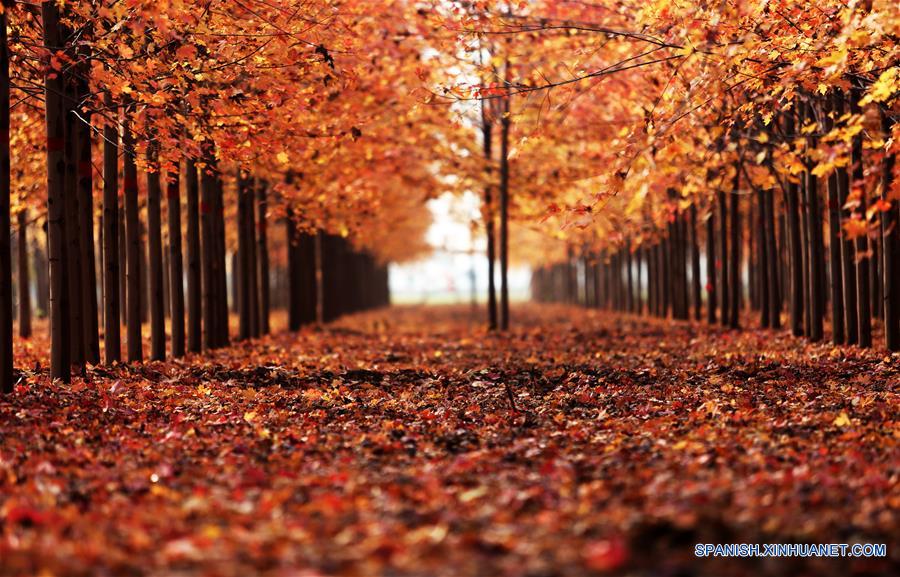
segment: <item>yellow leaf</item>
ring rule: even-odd
[[[832,423],[834,426],[841,427],[845,427],[851,424],[848,414],[846,412],[842,411],[838,417],[836,417]]]
[[[256,418],[257,414],[255,411],[244,412],[243,418],[246,422],[251,423],[252,423],[255,418]]]
[[[883,102],[887,100],[896,92],[900,89],[900,67],[895,66],[888,69],[880,75],[880,77],[872,84],[864,98],[860,101],[860,105],[864,105],[870,102]]]

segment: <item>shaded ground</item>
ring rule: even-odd
[[[576,309],[524,307],[515,311],[516,329],[508,336],[489,335],[472,323],[468,308],[408,308],[350,318],[326,330],[271,337],[184,362],[94,370],[70,387],[50,386],[43,370],[28,374],[13,396],[0,400],[0,574],[94,575],[510,575],[896,575],[900,564],[900,449],[900,357],[825,346],[808,347],[784,335],[758,331],[744,333],[607,316]],[[888,559],[695,559],[694,543],[887,543]]]

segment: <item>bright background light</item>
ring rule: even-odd
[[[390,266],[390,282],[392,302],[396,304],[425,303],[467,303],[473,300],[473,280],[476,301],[485,302],[488,281],[486,255],[486,241],[482,230],[477,227],[475,239],[472,234],[472,222],[480,220],[480,198],[472,193],[461,196],[447,194],[428,202],[435,221],[427,234],[427,241],[435,249],[429,257],[416,262]],[[529,299],[530,268],[518,267],[509,270],[510,298],[514,302]],[[499,260],[496,269],[496,283],[499,299]]]

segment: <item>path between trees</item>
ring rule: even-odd
[[[50,385],[45,369],[26,374],[14,393],[0,400],[0,574],[88,575],[104,569],[113,574],[430,575],[887,575],[898,568],[898,381],[898,359],[853,348],[802,347],[786,333],[743,332],[611,315],[564,307],[527,305],[513,310],[517,324],[507,336],[485,334],[467,307],[401,308],[349,317],[323,330],[284,333],[184,361],[92,370],[69,386]],[[694,543],[854,543],[886,543],[889,559],[695,559]]]

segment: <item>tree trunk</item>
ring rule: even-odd
[[[836,345],[844,343],[846,339],[843,285],[841,228],[839,195],[838,188],[838,177],[836,172],[829,175],[828,182],[829,248],[831,272],[832,328],[832,342]],[[830,131],[830,126],[825,128]]]
[[[270,334],[270,289],[268,244],[267,233],[267,202],[268,182],[260,181],[257,187],[258,222],[257,231],[257,253],[259,284],[259,333],[263,335]]]
[[[771,189],[764,192],[765,208],[765,220],[763,229],[764,241],[767,247],[768,263],[767,277],[768,281],[769,311],[769,325],[775,329],[781,329],[781,306],[782,302],[779,279],[781,267],[781,254],[776,243],[774,193]]]
[[[35,272],[36,292],[37,299],[36,304],[38,318],[47,318],[49,315],[49,264],[46,249],[48,245],[47,240],[47,230],[48,224],[45,218],[40,229],[44,234],[44,240],[43,245],[38,239],[37,235],[35,235],[32,255],[33,267]]]
[[[187,200],[187,257],[188,261],[187,288],[187,347],[190,352],[199,353],[202,349],[202,299],[201,268],[199,183],[196,164],[193,159],[186,159],[185,188]]]
[[[634,253],[634,259],[636,271],[635,302],[635,313],[639,315],[643,315],[643,311],[642,272],[642,262],[643,248],[642,246],[638,246]]]
[[[215,173],[213,225],[214,237],[214,255],[215,259],[213,263],[217,287],[216,291],[217,297],[214,303],[216,307],[216,322],[215,326],[216,346],[220,348],[228,345],[230,340],[229,333],[229,319],[227,301],[226,251],[225,238],[224,201],[224,186],[221,174],[217,169]]]
[[[169,242],[169,289],[171,316],[171,321],[172,356],[176,358],[184,356],[185,350],[185,314],[183,257],[182,242],[180,186],[180,166],[168,174],[167,185],[167,207]]]
[[[881,213],[883,256],[884,318],[886,345],[889,350],[894,351],[900,350],[900,303],[898,303],[898,275],[900,271],[896,265],[895,260],[900,254],[896,231],[898,210],[895,201],[889,209]],[[882,168],[882,176],[881,197],[883,202],[890,202],[890,194],[893,183],[893,174],[896,161],[895,153],[891,152],[885,155]],[[882,129],[886,138],[890,139],[894,122],[889,112],[882,107],[881,112]]]
[[[487,162],[486,175],[487,183],[484,189],[484,210],[488,274],[488,330],[496,330],[498,326],[498,310],[495,280],[496,249],[495,245],[496,237],[493,200],[492,194],[493,156],[492,152],[493,140],[493,126],[488,117],[485,109],[486,101],[482,100],[482,126],[484,155]]]
[[[740,217],[739,190],[740,176],[740,167],[735,174],[730,206],[731,214],[731,253],[729,265],[729,286],[731,293],[730,302],[731,302],[729,326],[734,329],[739,328],[739,321],[741,294],[741,283],[740,272],[741,260],[740,256],[741,232],[742,227]]]
[[[872,347],[869,273],[869,255],[868,238],[865,234],[856,238],[857,282],[858,319],[859,345],[864,348]],[[852,140],[852,179],[861,189],[859,211],[863,216],[867,214],[867,201],[864,180],[862,134],[856,134]],[[851,91],[850,109],[852,114],[861,114],[859,103],[862,92],[862,88],[854,87]]]
[[[809,337],[812,342],[819,342],[823,337],[824,297],[824,251],[820,204],[818,190],[818,178],[807,169],[806,176],[806,191],[808,215],[808,223],[810,239],[810,300],[811,304],[810,317],[810,330]],[[814,121],[811,107],[807,104],[808,120]],[[815,147],[815,140],[810,144]]]
[[[668,317],[669,311],[673,304],[672,294],[673,290],[672,275],[672,240],[670,236],[663,238],[661,250],[662,265],[661,269],[662,273],[661,277],[662,283],[661,287],[662,291],[662,307],[661,316],[664,318]]]
[[[731,294],[729,288],[728,259],[728,211],[725,191],[718,191],[717,194],[719,209],[719,243],[720,247],[718,255],[719,259],[717,263],[719,268],[720,276],[720,321],[722,326],[727,326],[730,318],[730,300]]]
[[[625,254],[626,277],[627,287],[626,306],[629,313],[635,312],[634,287],[633,270],[633,258],[630,239],[626,239]]]
[[[509,329],[509,298],[508,275],[508,223],[509,193],[509,141],[511,124],[510,113],[510,99],[507,95],[503,100],[503,115],[501,121],[501,152],[500,183],[500,268],[501,278],[499,324],[500,330],[505,331]],[[507,62],[507,73],[510,65]]]
[[[0,393],[8,393],[12,391],[14,383],[13,368],[13,308],[12,285],[11,223],[11,172],[10,149],[10,95],[9,54],[7,38],[8,10],[9,2],[3,1],[0,16],[0,139],[2,143],[0,150]],[[27,275],[27,263],[23,268],[20,256],[19,274],[21,287],[21,278]],[[24,233],[20,230],[20,251],[27,250],[27,245],[23,245]],[[20,218],[20,229],[24,229],[24,224]],[[22,328],[20,312],[20,334]]]
[[[286,231],[288,256],[288,329],[293,332],[299,330],[302,325],[301,314],[302,309],[301,284],[300,236],[293,221],[293,213],[289,206],[284,222]]]
[[[882,318],[883,308],[882,283],[883,274],[882,265],[882,261],[881,234],[874,234],[870,239],[870,249],[871,253],[870,264],[870,293],[871,303],[870,308],[873,318],[878,319]]]
[[[216,328],[215,315],[216,284],[213,263],[215,259],[213,220],[213,209],[215,193],[215,176],[212,172],[212,153],[207,150],[204,159],[205,167],[202,172],[201,181],[202,200],[200,206],[202,237],[202,295],[203,299],[202,324],[204,329],[203,338],[203,348],[208,350],[217,348],[215,332]]]
[[[694,317],[696,321],[702,320],[702,298],[701,275],[700,253],[698,233],[697,214],[697,207],[693,203],[690,208],[690,222],[689,226],[690,230],[691,254],[691,287],[692,299],[694,307]]]
[[[163,281],[162,285],[163,291],[163,310],[165,319],[171,319],[171,288],[170,267],[168,246],[169,240],[168,230],[162,236],[162,243],[163,247],[162,254],[162,267]]]
[[[151,136],[152,140],[148,143],[147,158],[148,165],[147,182],[147,206],[149,257],[149,289],[148,300],[151,330],[151,360],[165,360],[166,347],[165,326],[164,295],[164,281],[162,255],[161,214],[161,180],[158,163],[158,144],[155,140],[155,136]]]
[[[120,200],[119,223],[119,231],[120,277],[119,281],[120,293],[121,325],[126,327],[126,338],[127,336],[127,318],[128,314],[127,287],[127,255],[128,251],[127,247],[128,239],[126,229],[126,220],[124,190],[124,172],[123,179],[122,195]]]
[[[800,209],[799,188],[797,183],[788,180],[785,187],[786,226],[788,235],[789,254],[790,284],[789,292],[790,298],[789,306],[791,329],[793,336],[799,336],[803,335],[804,311],[804,301],[803,248],[804,244],[802,239]],[[795,121],[792,113],[788,113],[785,117],[785,131],[791,139],[795,136]]]
[[[765,191],[759,188],[756,192],[758,208],[757,213],[758,218],[757,229],[757,250],[758,260],[757,273],[758,289],[757,298],[759,303],[760,317],[760,325],[764,328],[770,328],[770,311],[769,278],[769,257],[768,246],[765,240],[765,228],[767,223]]]
[[[811,279],[811,264],[810,260],[812,255],[810,250],[812,244],[809,220],[809,209],[808,190],[806,179],[801,176],[802,182],[799,189],[800,193],[800,215],[803,239],[802,240],[802,256],[803,268],[802,272],[803,292],[804,328],[803,335],[810,336],[812,329],[812,321],[813,313]]]
[[[717,307],[716,270],[715,229],[715,219],[714,210],[711,206],[706,225],[706,263],[707,307],[707,322],[714,325],[717,321],[716,309]]]
[[[70,382],[69,348],[69,315],[67,291],[65,242],[66,238],[65,203],[65,120],[62,77],[58,72],[48,68],[45,75],[45,99],[47,147],[48,239],[48,255],[50,276],[51,356],[51,378]],[[62,46],[58,4],[49,0],[42,3],[42,14],[45,48],[53,53],[60,50]],[[7,282],[0,282],[3,287],[10,286]],[[3,374],[12,373],[3,368]]]
[[[19,329],[18,333],[21,338],[30,338],[32,333],[30,282],[28,251],[27,218],[27,209],[22,209],[17,216],[17,223],[18,297],[18,317]],[[0,171],[4,170],[0,165]]]
[[[252,336],[252,318],[251,287],[253,275],[253,270],[251,266],[250,253],[256,248],[251,245],[249,232],[252,227],[252,220],[249,214],[251,203],[249,199],[252,180],[244,176],[240,170],[237,176],[238,188],[237,216],[238,238],[237,266],[232,274],[238,297],[239,327],[239,338],[244,341]]]
[[[251,322],[251,337],[258,338],[260,334],[259,329],[259,306],[258,273],[256,233],[254,181],[251,177],[247,183],[247,195],[245,200],[246,204],[247,218],[246,224],[247,230],[247,267],[245,271],[247,278],[247,287],[249,291],[249,297],[248,304]]]
[[[124,155],[123,190],[124,194],[125,216],[127,288],[126,292],[127,320],[127,349],[129,362],[139,362],[143,361],[141,326],[141,294],[142,290],[141,275],[141,237],[139,217],[137,171],[134,144],[127,109],[123,121],[123,131],[122,144]]]
[[[104,288],[104,340],[105,362],[111,364],[121,361],[121,346],[120,321],[121,309],[119,283],[120,279],[120,232],[118,189],[118,128],[113,124],[108,123],[104,128],[103,160],[104,164],[103,205],[103,246]],[[117,118],[117,110],[108,92],[105,101],[111,115]]]
[[[749,293],[751,310],[758,311],[760,308],[759,295],[760,291],[758,273],[757,269],[761,258],[760,252],[763,247],[759,244],[754,231],[760,224],[762,217],[762,213],[761,209],[757,212],[754,205],[753,199],[751,197],[747,211],[748,247],[748,269]],[[760,192],[757,191],[757,198]]]
[[[76,366],[83,366],[85,362],[85,327],[87,320],[84,314],[85,309],[84,302],[85,298],[83,277],[86,273],[82,257],[81,244],[81,224],[79,178],[80,131],[75,113],[77,98],[76,78],[74,68],[63,74],[64,82],[65,182],[66,240],[67,266],[66,283],[68,287],[70,319],[70,363]],[[64,29],[68,37],[71,32]]]
[[[77,174],[77,203],[79,214],[79,242],[81,262],[82,296],[82,328],[85,361],[94,365],[100,363],[99,325],[99,309],[97,299],[97,274],[94,233],[93,177],[91,114],[84,112],[81,119],[76,116],[73,120],[77,136],[76,144]],[[84,59],[84,64],[78,67],[79,75],[76,81],[76,95],[79,102],[89,96],[88,74],[90,69],[87,64],[90,56],[82,47],[79,57]]]

